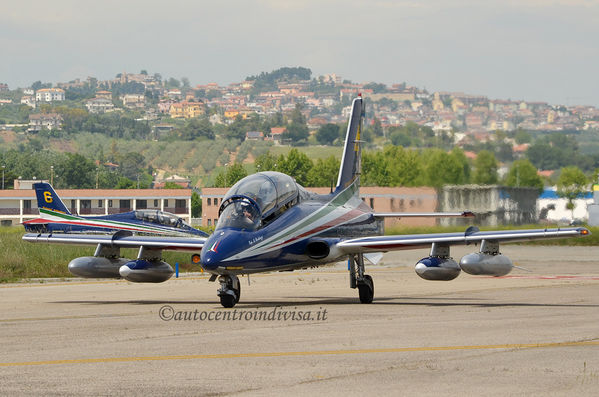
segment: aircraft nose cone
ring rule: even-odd
[[[130,274],[131,274],[132,270],[129,266],[125,265],[124,265],[119,268],[119,273],[121,276],[122,277],[126,279]]]
[[[239,250],[240,243],[238,234],[230,231],[220,231],[220,232],[213,234],[206,242],[200,256],[201,260],[201,264],[204,269],[209,271],[214,270],[220,266],[223,266],[222,262],[234,254]]]

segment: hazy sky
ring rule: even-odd
[[[214,82],[225,84],[241,81],[247,76],[285,66],[302,66],[310,68],[315,76],[332,72],[356,82],[406,83],[434,91],[459,91],[503,99],[520,99],[565,104],[588,104],[599,106],[599,0],[432,0],[428,1],[380,0],[168,0],[105,0],[99,1],[77,0],[3,0],[0,15],[0,82],[7,82],[11,88],[28,86],[36,80],[53,83],[92,76],[102,79],[112,78],[119,72],[138,72],[142,69],[168,77],[188,77],[193,85]]]

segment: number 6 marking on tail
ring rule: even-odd
[[[52,203],[53,201],[51,194],[49,191],[45,191],[44,194],[44,198],[47,203]]]

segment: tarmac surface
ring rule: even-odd
[[[599,247],[504,246],[501,251],[530,272],[517,269],[503,279],[462,274],[451,282],[422,281],[413,271],[414,262],[428,254],[423,250],[384,254],[383,264],[366,266],[375,283],[375,301],[369,305],[358,304],[357,290],[350,290],[345,264],[303,271],[251,276],[251,286],[242,278],[242,299],[234,309],[222,309],[216,295],[217,283],[209,283],[205,275],[191,274],[159,284],[135,284],[124,281],[75,279],[0,285],[0,395],[305,395],[312,392],[327,395],[506,395],[596,395],[599,388]],[[476,249],[459,247],[451,249],[455,259]]]

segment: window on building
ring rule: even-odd
[[[184,199],[178,199],[176,200],[175,201],[175,208],[180,208],[178,209],[185,208],[186,208],[186,200]]]
[[[211,198],[207,198],[207,206],[211,206]]]
[[[216,227],[218,220],[218,219],[214,219],[214,224]]]
[[[211,226],[212,222],[211,223],[211,219],[207,219],[207,226]]]
[[[103,200],[98,200],[98,206],[99,208],[103,208]]]
[[[370,206],[374,211],[374,198],[370,198],[369,200],[370,204]]]
[[[31,200],[24,200],[23,203],[23,208],[26,209],[31,209]]]
[[[112,200],[108,200],[108,207],[111,208],[113,207],[113,204]]]
[[[165,200],[164,201],[164,207],[168,207],[168,199],[167,199]]]
[[[154,207],[157,208],[159,207],[159,200],[156,200],[155,198],[154,203]]]
[[[91,200],[81,200],[80,203],[80,208],[85,209],[90,209],[91,207]]]
[[[147,209],[147,200],[137,200],[136,207],[138,209]]]
[[[131,204],[130,200],[119,200],[119,208],[122,209],[127,209],[131,208]]]

